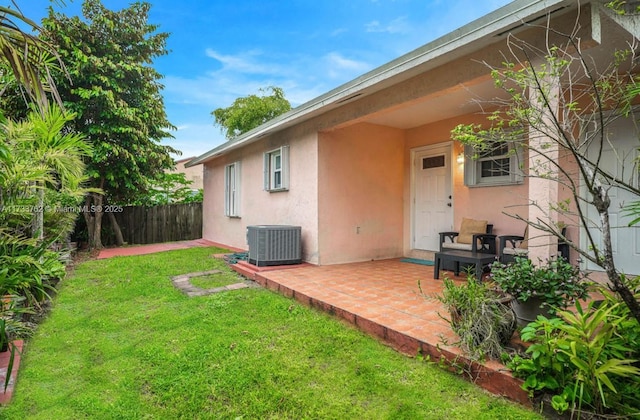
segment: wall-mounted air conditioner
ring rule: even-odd
[[[259,266],[268,266],[290,264],[298,264],[302,262],[301,255],[301,226],[273,225],[257,225],[247,227],[247,239],[249,251],[248,259],[250,263]]]

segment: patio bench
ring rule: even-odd
[[[439,274],[441,267],[448,263],[453,263],[454,267],[454,274],[457,276],[460,272],[460,263],[475,265],[475,275],[478,280],[481,280],[484,267],[493,263],[496,259],[496,255],[494,254],[470,251],[458,250],[447,250],[438,252],[435,254],[434,275],[434,279],[439,279]]]
[[[528,230],[529,226],[527,224],[523,235],[502,235],[498,237],[499,242],[498,253],[500,263],[508,264],[514,262],[516,257],[528,258]],[[558,255],[562,256],[565,260],[569,261],[569,246],[567,242],[563,241],[558,241]],[[561,235],[565,237],[567,228],[566,225],[561,225]]]
[[[439,252],[448,252],[456,250],[478,253],[496,254],[496,236],[493,232],[493,224],[489,224],[486,220],[479,220],[463,218],[459,231],[443,232],[439,232],[440,240]],[[447,261],[443,265],[443,269],[450,270],[459,270],[459,266],[454,266]]]

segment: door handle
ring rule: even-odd
[[[452,203],[447,203],[447,206],[452,207]]]

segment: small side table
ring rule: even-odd
[[[460,269],[460,263],[475,264],[475,274],[477,279],[481,281],[482,277],[483,267],[492,263],[496,260],[496,256],[493,254],[459,250],[449,250],[435,253],[434,275],[434,279],[439,279],[439,272],[442,265],[447,262],[453,262],[455,267],[454,271],[455,275],[459,275]]]

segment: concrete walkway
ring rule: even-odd
[[[96,259],[105,259],[120,256],[128,256],[149,254],[166,251],[196,247],[223,246],[203,239],[192,240],[143,245],[137,245],[102,249]]]

